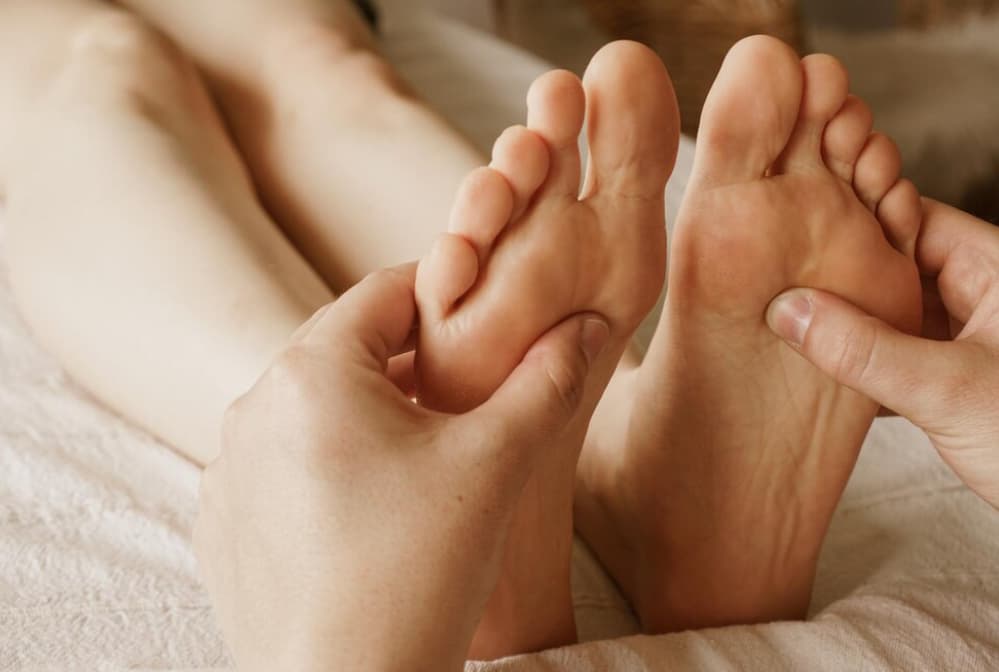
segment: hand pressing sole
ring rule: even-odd
[[[461,412],[477,406],[493,393],[539,337],[570,316],[588,311],[605,316],[612,332],[604,358],[610,363],[593,377],[606,381],[637,325],[655,303],[662,286],[665,265],[664,190],[677,152],[679,120],[672,84],[659,58],[636,43],[621,42],[604,47],[590,64],[583,82],[567,71],[552,72],[536,80],[528,96],[528,126],[509,129],[497,140],[491,165],[471,174],[459,191],[448,231],[419,266],[416,289],[421,321],[416,356],[420,403],[440,411]],[[511,530],[503,576],[476,637],[471,656],[487,659],[565,644],[575,640],[569,576],[572,529],[572,498],[576,464],[586,428],[584,423],[559,446],[537,446],[545,454],[527,486]],[[585,183],[580,194],[581,160],[577,141],[586,117],[590,153]]]
[[[818,55],[799,60],[789,47],[772,38],[754,37],[737,44],[727,58],[704,109],[693,176],[672,241],[668,298],[662,321],[643,365],[619,379],[597,412],[580,463],[575,524],[631,600],[648,633],[803,617],[807,611],[819,551],[833,512],[878,408],[872,401],[829,380],[770,332],[764,318],[770,301],[787,288],[801,286],[831,290],[902,329],[919,330],[922,292],[913,254],[922,216],[919,197],[911,183],[899,180],[900,158],[892,141],[871,131],[871,113],[863,102],[848,95],[847,73],[832,57]]]

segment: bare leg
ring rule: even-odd
[[[198,461],[213,458],[223,409],[249,386],[290,334],[314,309],[332,299],[331,293],[288,243],[254,200],[251,185],[193,69],[168,43],[134,19],[93,0],[11,0],[0,5],[0,179],[7,198],[11,279],[21,309],[43,343],[60,358],[68,371],[104,401]]]
[[[295,244],[332,286],[343,289],[374,269],[414,259],[425,253],[445,225],[457,186],[468,171],[487,162],[485,157],[413,95],[376,50],[373,36],[350,0],[221,0],[210,3],[172,2],[165,0],[118,0],[166,32],[197,61],[219,101],[265,201]],[[391,184],[391,198],[384,187]]]

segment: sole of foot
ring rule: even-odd
[[[573,74],[558,70],[538,78],[528,94],[528,125],[509,129],[497,141],[490,166],[474,171],[459,190],[448,229],[419,267],[416,291],[421,320],[417,348],[417,377],[421,403],[437,410],[459,412],[475,407],[492,394],[542,335],[570,316],[590,311],[606,317],[612,334],[605,357],[611,364],[593,377],[607,379],[636,327],[656,301],[665,277],[664,189],[677,153],[679,120],[672,85],[663,64],[651,51],[635,43],[621,42],[606,46],[593,59],[582,82]],[[569,576],[572,529],[572,495],[576,463],[585,430],[584,426],[558,446],[538,446],[546,452],[526,487],[511,530],[504,573],[473,646],[472,657],[487,659],[569,643],[575,639]],[[584,185],[579,136],[585,124],[590,154]]]
[[[921,203],[914,185],[901,179],[899,151],[888,138],[872,132],[872,114],[862,101],[849,95],[846,70],[830,56],[816,55],[800,60],[789,47],[770,37],[753,37],[736,44],[728,56],[705,105],[692,178],[671,243],[669,287],[663,317],[644,363],[609,393],[595,417],[580,462],[576,509],[577,527],[633,603],[646,632],[658,632],[803,617],[807,611],[819,552],[830,520],[878,407],[865,397],[831,382],[771,333],[764,320],[768,304],[784,290],[802,285],[838,293],[875,315],[911,332],[920,328],[922,292],[913,254],[921,220]]]

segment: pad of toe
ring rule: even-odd
[[[895,143],[885,135],[875,132],[869,138],[857,161],[853,183],[854,189],[861,200],[872,212],[876,212],[878,204],[899,179],[901,171],[901,156]]]
[[[618,41],[605,46],[592,59],[583,79],[587,104],[587,133],[590,152],[583,197],[587,198],[602,192],[644,198],[661,198],[675,162],[679,143],[679,110],[673,86],[665,67],[657,54],[639,43],[628,41]]]
[[[897,182],[881,200],[876,213],[888,239],[895,248],[910,258],[914,259],[922,217],[922,204],[918,191],[911,181],[903,179]]]
[[[467,177],[460,187],[452,209],[448,232],[463,237],[473,245],[481,262],[485,259],[495,240],[510,220],[514,207],[514,196],[510,185],[504,176],[490,168],[484,167],[475,170]]]
[[[545,193],[578,196],[581,176],[581,161],[578,141],[584,123],[585,107],[585,95],[579,78],[569,71],[556,70],[541,76],[533,83],[528,94],[528,128],[538,134],[548,145],[550,156],[548,176],[543,188]]]
[[[823,154],[827,167],[847,183],[852,183],[856,162],[873,129],[873,115],[867,104],[858,97],[851,95],[838,113],[827,126],[823,140]]]
[[[505,130],[494,145],[491,167],[506,178],[512,188],[514,201],[512,219],[518,218],[528,207],[532,199],[547,177],[550,159],[547,144],[537,134],[522,126],[515,126]]]
[[[737,183],[762,178],[784,150],[797,121],[803,86],[803,75],[798,55],[788,46],[774,37],[754,36],[740,41],[728,53],[704,106],[698,137],[697,152],[692,180],[712,185]]]
[[[438,238],[429,255],[420,261],[417,271],[415,287],[415,297],[419,310],[421,322],[439,322],[445,319],[457,301],[469,291],[476,281],[479,270],[479,264],[476,252],[467,239],[457,235],[445,233]]]

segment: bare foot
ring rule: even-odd
[[[608,356],[619,357],[635,328],[657,300],[665,268],[664,188],[677,154],[678,116],[672,86],[660,59],[636,43],[616,43],[602,49],[589,65],[583,85],[576,76],[560,70],[541,77],[529,92],[528,128],[511,128],[497,141],[491,166],[474,171],[459,192],[449,230],[419,267],[416,292],[421,318],[417,362],[421,403],[448,412],[468,410],[488,398],[541,335],[571,315],[590,311],[606,317],[612,330]],[[572,494],[575,469],[585,427],[563,445],[548,447],[535,476],[527,486],[511,532],[504,574],[478,633],[472,653],[475,658],[491,658],[565,644],[575,640],[569,576],[572,533]],[[577,141],[586,115],[591,154],[585,185],[580,196],[581,160]]]
[[[699,137],[695,168],[673,240],[667,306],[645,363],[612,386],[594,421],[580,462],[576,525],[630,598],[647,632],[803,617],[807,611],[819,551],[831,517],[877,409],[873,402],[830,381],[769,332],[764,319],[768,303],[787,287],[810,286],[831,290],[903,329],[918,330],[921,315],[920,282],[913,256],[921,217],[920,198],[911,183],[899,180],[900,158],[892,141],[871,131],[871,114],[863,102],[848,95],[848,79],[841,65],[826,55],[799,59],[789,47],[771,38],[757,37],[740,42],[729,55],[707,102]]]

